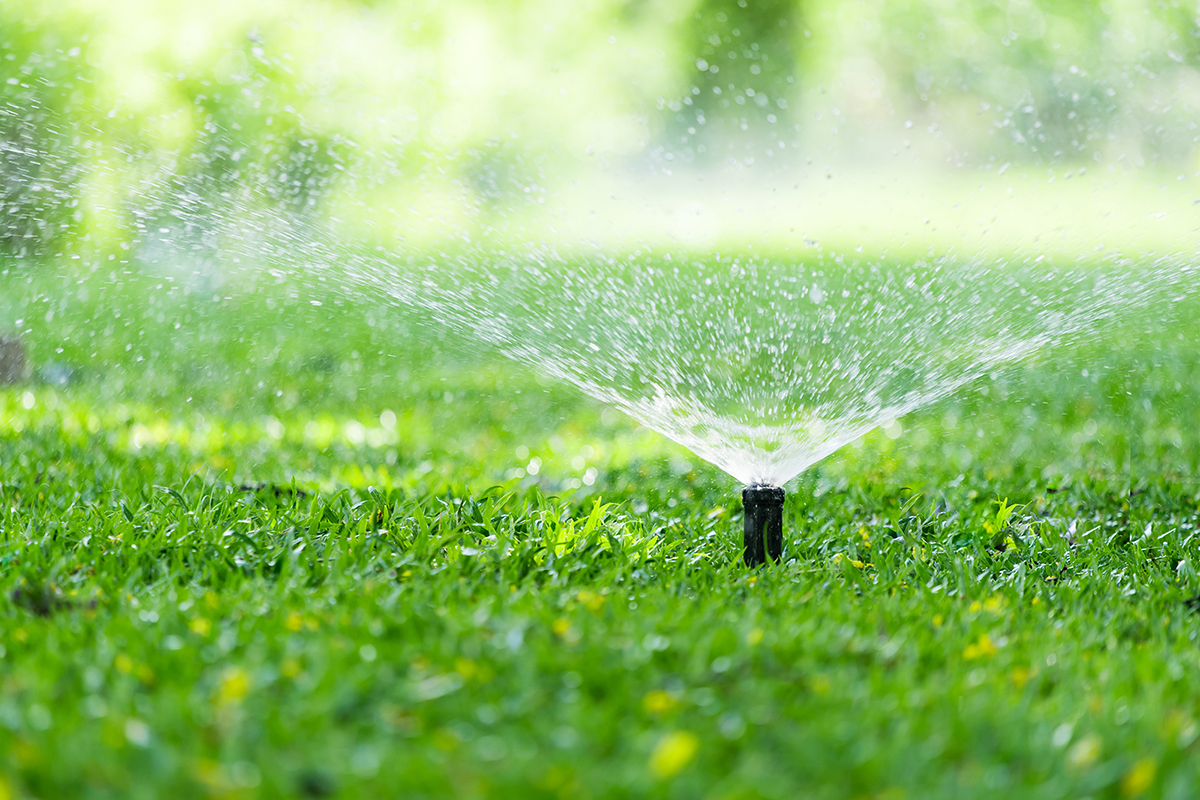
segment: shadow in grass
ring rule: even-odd
[[[97,606],[95,600],[84,603],[68,599],[57,588],[38,585],[26,585],[14,590],[11,595],[12,602],[18,607],[39,617],[49,617],[57,613],[85,609],[93,609]]]

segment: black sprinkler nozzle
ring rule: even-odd
[[[765,563],[768,557],[773,561],[778,561],[782,558],[783,534],[783,506],[785,494],[781,487],[759,484],[743,488],[744,518],[744,559],[747,566],[756,567]]]

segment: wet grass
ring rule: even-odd
[[[53,307],[45,287],[8,301],[23,320],[35,377],[0,393],[0,797],[446,797],[967,798],[1191,797],[1200,772],[1200,664],[1197,660],[1200,415],[1200,347],[1187,323],[1130,324],[1001,374],[848,448],[790,486],[786,561],[756,572],[741,566],[739,487],[684,452],[573,394],[443,339],[436,350],[383,310],[254,300],[162,299],[114,289]]]

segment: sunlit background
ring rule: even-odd
[[[1200,52],[1194,8],[1154,2],[727,2],[723,0],[565,3],[226,1],[208,3],[8,0],[0,11],[4,250],[13,257],[113,251],[153,260],[159,231],[186,225],[203,250],[207,219],[264,210],[300,225],[319,219],[353,238],[395,248],[424,248],[472,242],[708,246],[734,244],[987,252],[1185,251],[1194,245]]]

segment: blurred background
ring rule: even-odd
[[[69,386],[91,433],[125,425],[131,445],[234,441],[233,433],[203,439],[211,412],[243,419],[260,466],[279,437],[359,448],[351,458],[278,469],[318,479],[368,462],[419,471],[462,454],[518,453],[510,471],[482,470],[483,486],[505,476],[588,487],[579,452],[623,452],[615,466],[654,450],[690,475],[694,462],[614,413],[421,317],[419,305],[397,306],[327,266],[367,252],[396,265],[461,263],[483,276],[493,257],[546,258],[549,272],[578,258],[639,270],[683,252],[708,265],[751,254],[823,274],[868,260],[904,271],[923,259],[1110,269],[1195,263],[1200,195],[1200,22],[1194,5],[1150,0],[966,2],[889,0],[548,0],[404,2],[391,0],[7,0],[0,4],[0,338],[0,382],[30,382],[9,406],[12,417],[68,400],[54,393]],[[1052,349],[1017,381],[999,372],[905,425],[1004,472],[1034,442],[1060,442],[1062,473],[1090,463],[1128,477],[1136,452],[1184,451],[1183,416],[1196,410],[1194,301],[1123,320],[1085,350]],[[389,411],[415,438],[364,457],[361,429],[378,432]],[[998,398],[1027,416],[987,418]],[[1172,474],[1186,474],[1200,458],[1193,447]],[[901,427],[871,439],[887,452]],[[187,408],[192,434],[170,433]]]
[[[1196,227],[1200,28],[1194,5],[1136,0],[1013,2],[765,0],[624,0],[413,3],[384,0],[7,0],[0,9],[0,244],[4,257],[32,263],[62,253],[112,253],[121,261],[161,262],[164,239],[202,263],[226,242],[252,235],[240,222],[255,214],[301,238],[305,226],[330,224],[348,238],[401,250],[495,243],[739,245],[855,247],[979,252],[1191,251]]]

